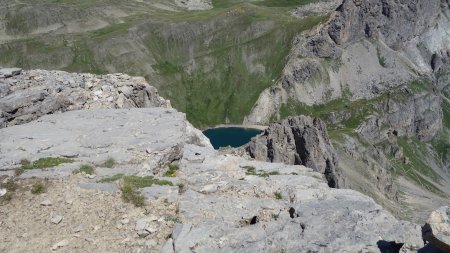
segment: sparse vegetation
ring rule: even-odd
[[[141,207],[145,205],[145,199],[143,195],[137,190],[140,188],[149,187],[154,184],[159,185],[168,185],[173,186],[172,182],[166,180],[162,180],[156,179],[150,176],[143,177],[133,176],[123,176],[123,182],[121,187],[122,197],[126,203],[127,202],[134,204],[137,207]]]
[[[280,192],[275,192],[274,194],[275,198],[279,200],[283,199],[282,193]]]
[[[377,48],[377,55],[379,63],[382,67],[386,68],[387,66],[386,64],[386,60],[384,56],[382,56],[379,48]]]
[[[279,218],[279,214],[272,214],[272,218],[276,220],[280,219]]]
[[[10,179],[2,186],[9,192],[15,192],[17,190],[18,186],[16,182],[12,179]]]
[[[145,205],[145,199],[143,195],[139,192],[137,190],[135,186],[130,183],[124,183],[120,189],[122,193],[122,197],[125,202],[130,203],[137,207],[141,207]]]
[[[124,178],[123,176],[124,184],[129,184],[137,188],[141,188],[148,187],[152,186],[153,184],[160,185],[168,185],[172,186],[173,184],[172,182],[165,180],[161,180],[153,178],[155,177],[149,176],[144,177],[132,176],[125,176]]]
[[[103,178],[97,182],[101,183],[107,183],[116,181],[124,177],[124,174],[123,174],[119,173],[121,174],[116,174],[110,177]]]
[[[84,174],[92,175],[96,172],[95,171],[94,167],[93,167],[89,165],[83,165],[78,169],[75,170],[71,173],[75,174],[86,173]]]
[[[58,166],[64,163],[71,163],[75,161],[72,159],[65,158],[59,157],[47,157],[45,158],[41,158],[33,162],[28,161],[30,160],[25,159],[21,160],[21,167],[17,168],[15,171],[16,176],[20,175],[27,170],[38,169],[44,169]]]
[[[3,196],[1,198],[2,201],[10,201],[13,199],[14,193],[17,190],[18,186],[14,180],[12,178],[5,183],[6,184],[0,185],[7,190],[7,193]]]
[[[179,188],[179,193],[181,193],[185,191],[185,185],[182,183],[178,183],[177,185]]]
[[[167,167],[169,167],[168,170],[165,174],[165,176],[170,177],[176,177],[176,174],[179,169],[179,166],[175,164],[171,164]]]
[[[255,167],[251,166],[245,166],[242,168],[246,169],[246,175],[253,175],[266,178],[270,176],[271,175],[279,175],[279,173],[278,171],[274,171],[266,172],[268,171],[259,170],[257,171]]]
[[[46,185],[44,183],[40,182],[37,182],[33,184],[31,189],[31,193],[36,194],[40,194],[45,192],[46,190]]]
[[[179,217],[175,215],[170,215],[165,217],[165,221],[176,223],[181,223],[181,221]]]
[[[107,168],[112,168],[114,167],[116,163],[114,159],[113,158],[109,158],[100,166]]]

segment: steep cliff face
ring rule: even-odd
[[[424,220],[428,212],[442,204],[450,192],[447,186],[450,179],[446,157],[449,152],[449,127],[448,120],[449,76],[450,26],[448,1],[418,1],[414,0],[402,1],[387,0],[377,1],[343,0],[331,14],[327,23],[298,35],[280,80],[272,87],[261,94],[250,115],[246,116],[246,124],[264,123],[294,115],[302,114],[322,118],[327,125],[335,152],[348,186],[370,195],[400,215],[414,219]],[[398,208],[399,204],[404,204],[408,208]],[[301,6],[296,13],[302,14]],[[431,196],[435,203],[427,200]]]
[[[253,158],[264,161],[273,162],[281,162],[287,164],[307,166],[318,172],[324,174],[329,186],[335,188],[340,187],[344,187],[343,179],[340,173],[336,158],[328,136],[325,124],[321,119],[302,116],[298,116],[289,118],[280,123],[276,123],[271,125],[265,130],[263,134],[253,138],[246,148],[249,155]]]

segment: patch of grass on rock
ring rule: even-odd
[[[173,186],[173,183],[169,181],[156,179],[154,177],[150,176],[141,177],[135,176],[125,176],[124,178],[123,176],[124,182],[124,184],[130,184],[136,187],[136,188],[140,188],[149,187],[153,185],[153,184],[160,185],[166,185]]]
[[[27,170],[38,169],[42,169],[54,167],[58,166],[64,163],[71,163],[75,161],[72,159],[65,158],[61,157],[47,157],[45,158],[41,158],[33,162],[28,161],[30,160],[25,159],[21,160],[21,167],[17,168],[15,172],[16,176],[21,174]]]
[[[110,177],[107,177],[102,179],[97,182],[101,183],[107,183],[116,181],[124,177],[124,174],[120,173],[121,174],[116,174]]]
[[[95,173],[95,169],[92,166],[88,165],[83,165],[78,169],[75,170],[71,173],[76,174],[84,173],[90,175],[91,175]]]
[[[252,175],[266,178],[270,176],[271,175],[279,175],[279,172],[277,171],[273,171],[267,172],[262,170],[258,170],[258,172],[255,167],[251,166],[245,166],[242,168],[246,169],[246,175]]]
[[[116,163],[114,159],[113,158],[109,158],[100,166],[107,168],[112,168],[114,167]]]
[[[145,199],[143,195],[137,190],[140,188],[149,187],[153,185],[168,185],[172,186],[174,184],[171,182],[166,180],[162,180],[156,179],[151,176],[140,177],[136,176],[123,176],[123,183],[121,189],[122,197],[125,202],[134,204],[137,207],[141,207],[145,205]]]

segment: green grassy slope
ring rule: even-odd
[[[113,18],[105,20],[110,24],[97,29],[80,32],[57,34],[53,32],[31,35],[33,25],[23,22],[20,15],[30,12],[19,5],[16,12],[12,11],[8,22],[15,23],[10,30],[15,34],[22,34],[10,42],[0,44],[0,65],[21,67],[27,69],[37,68],[48,69],[58,69],[75,72],[88,72],[100,74],[114,72],[123,72],[132,75],[141,75],[146,77],[151,85],[156,86],[162,95],[170,99],[175,108],[186,113],[189,120],[197,127],[205,127],[223,123],[241,123],[252,107],[263,90],[273,84],[273,80],[278,79],[285,64],[294,36],[301,31],[312,28],[319,23],[325,21],[328,17],[311,17],[301,20],[293,18],[288,14],[292,7],[310,2],[309,0],[259,1],[213,1],[214,8],[210,10],[189,12],[153,11],[146,5],[133,7],[134,3],[125,7],[119,2],[111,0],[98,1],[42,0],[36,8],[46,6],[62,11],[76,9],[89,18],[91,8],[99,8],[104,4],[128,11],[127,15],[118,21]],[[32,1],[28,0],[24,4],[33,5]]]

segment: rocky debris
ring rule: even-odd
[[[147,242],[152,240],[152,250],[158,252],[163,246],[171,232],[174,223],[164,219],[176,214],[176,205],[166,203],[162,200],[156,200],[146,201],[146,208],[137,208],[123,201],[119,192],[110,193],[94,190],[85,190],[77,186],[89,180],[82,177],[74,176],[60,180],[53,180],[46,193],[49,199],[55,200],[52,206],[46,209],[40,206],[41,197],[26,191],[17,191],[11,202],[1,202],[0,207],[0,235],[2,239],[0,245],[0,252],[29,252],[31,248],[37,252],[49,252],[54,245],[65,239],[70,242],[62,248],[58,248],[55,252],[130,252],[132,248],[140,248],[142,253]],[[143,238],[139,238],[133,224],[138,220],[153,216],[157,219],[151,223],[159,230]],[[52,212],[54,216],[59,215],[64,216],[63,220],[57,225],[51,222]],[[70,198],[74,204],[68,204],[63,200]],[[121,223],[125,216],[129,223]],[[22,185],[27,180],[19,180]]]
[[[175,3],[179,6],[183,8],[185,8],[189,10],[207,10],[213,8],[213,6],[211,0],[175,0]]]
[[[159,96],[157,90],[146,82],[144,78],[140,77],[133,77],[123,74],[111,74],[102,76],[90,74],[81,74],[58,71],[30,70],[18,75],[4,80],[0,79],[0,128],[3,127],[26,123],[47,114],[74,110],[89,109],[112,108],[159,107],[170,107],[170,101],[164,99]]]
[[[282,162],[286,164],[295,164],[307,166],[325,175],[330,187],[343,187],[343,180],[339,174],[337,162],[333,149],[330,143],[326,127],[323,121],[317,118],[313,118],[306,116],[291,117],[281,123],[274,123],[267,128],[262,135],[255,137],[245,148],[249,155],[253,158],[264,161],[273,162]]]
[[[147,198],[161,199],[165,199],[167,202],[172,203],[176,202],[178,200],[179,188],[178,186],[166,186],[154,185],[156,186],[141,188],[141,193]]]
[[[107,109],[76,111],[72,111],[60,114],[47,115],[38,120],[27,124],[0,129],[0,151],[0,171],[11,170],[21,166],[19,162],[23,159],[35,160],[46,157],[71,157],[80,162],[91,164],[100,164],[112,157],[120,164],[132,164],[125,167],[119,167],[115,170],[129,171],[125,174],[151,175],[164,173],[168,164],[182,157],[184,141],[186,134],[185,115],[172,109],[162,108],[145,108],[131,110],[123,109]],[[43,173],[39,170],[29,170],[22,174],[22,179],[31,176],[40,176],[50,177],[50,174],[69,176],[75,167],[69,163],[68,167],[62,166],[50,168]]]
[[[22,73],[22,69],[18,68],[1,68],[0,66],[0,78],[8,78],[19,75]]]
[[[431,213],[425,225],[422,230],[422,234],[425,241],[427,241],[437,248],[443,252],[450,252],[450,206],[444,206],[435,211]]]
[[[4,196],[5,194],[6,196],[7,190],[7,189],[0,188],[0,197]]]
[[[52,202],[50,200],[46,199],[39,204],[42,206],[52,206]]]
[[[296,8],[292,11],[292,15],[299,18],[304,18],[313,15],[315,16],[320,15],[325,15],[334,11],[342,4],[342,0],[321,0],[323,1],[318,1],[307,4]]]
[[[54,215],[54,217],[52,213],[51,222],[54,224],[58,224],[63,220],[63,216],[59,215]]]
[[[56,249],[61,248],[66,246],[70,243],[69,242],[67,239],[63,239],[65,240],[60,241],[52,246],[52,250],[58,250]]]

